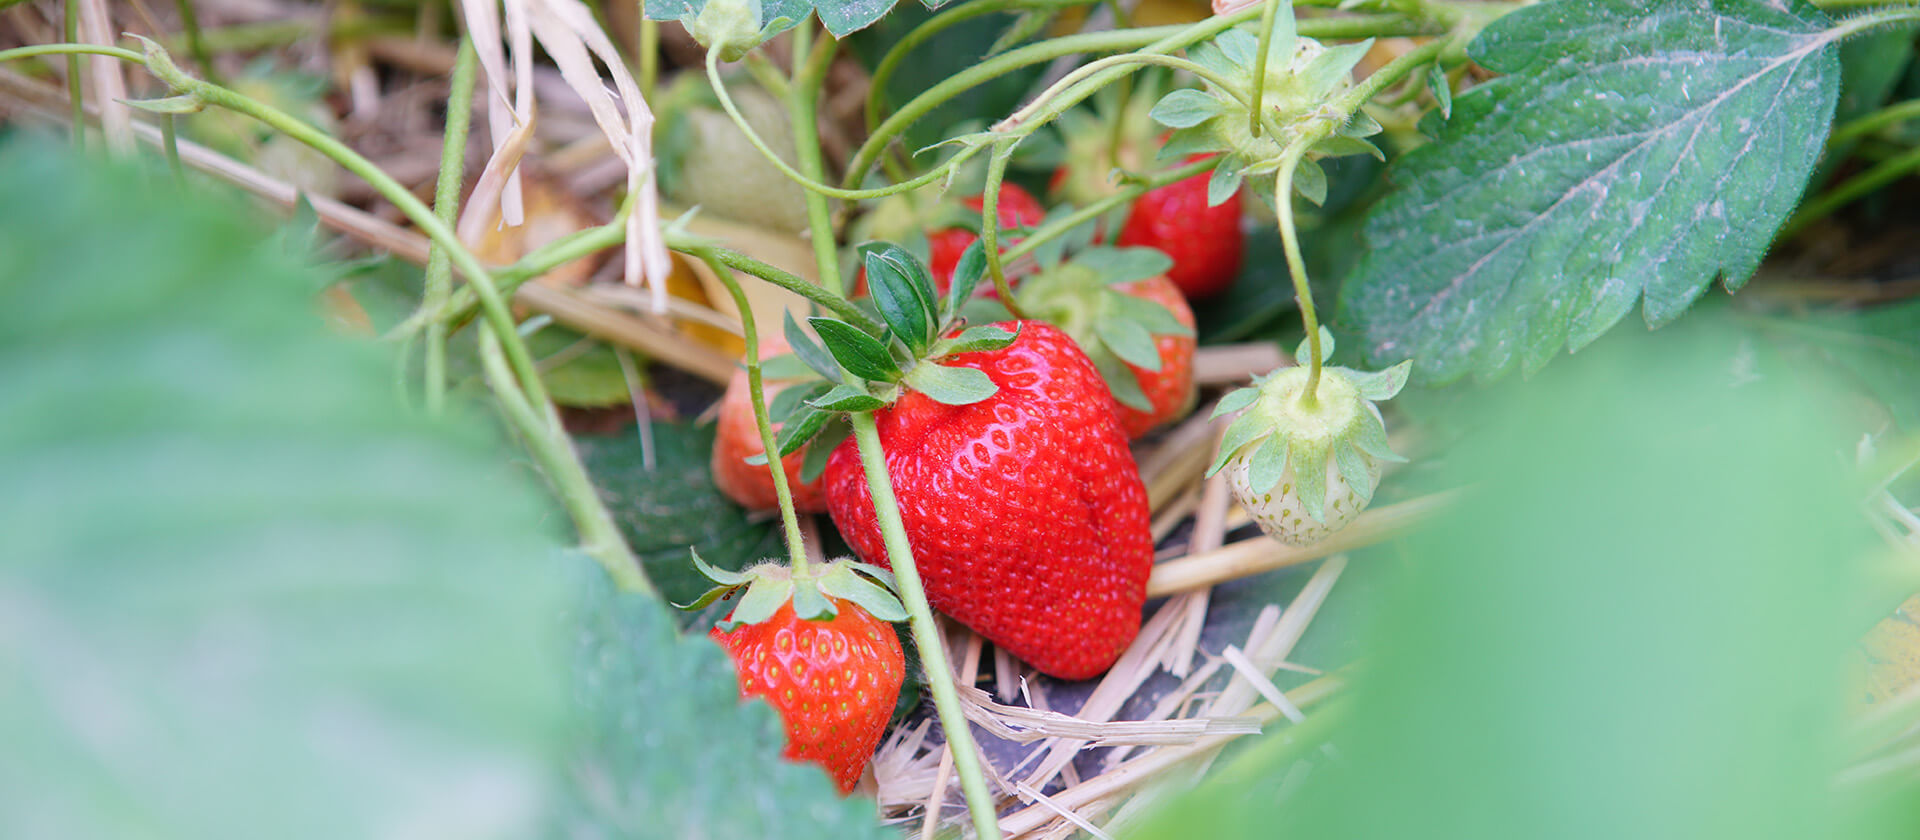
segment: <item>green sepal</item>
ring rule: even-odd
[[[198,113],[205,108],[205,101],[196,95],[189,94],[161,98],[138,100],[120,99],[116,101],[127,106],[150,113],[166,115],[182,115]]]
[[[1242,68],[1238,65],[1213,41],[1207,41],[1189,48],[1187,54],[1189,59],[1215,74],[1231,78],[1239,75]]]
[[[1312,148],[1314,153],[1326,157],[1340,157],[1364,154],[1382,161],[1386,159],[1383,151],[1370,141],[1361,138],[1333,135],[1318,141]]]
[[[891,576],[881,579],[887,583],[878,583],[861,574],[864,564],[854,564],[840,559],[827,564],[816,580],[820,593],[851,602],[879,620],[889,622],[907,621],[909,615],[903,604],[891,590]]]
[[[900,375],[898,366],[888,349],[880,340],[853,326],[830,318],[810,317],[809,321],[821,338],[828,352],[839,365],[854,376],[871,381],[896,381]]]
[[[930,357],[937,358],[963,353],[997,350],[1007,347],[1017,339],[1018,333],[992,323],[968,328],[958,335],[936,343],[930,353]]]
[[[1088,354],[1106,382],[1112,395],[1117,402],[1130,408],[1144,412],[1152,412],[1152,405],[1139,384],[1137,375],[1109,350],[1101,347]]]
[[[993,396],[999,389],[984,372],[973,368],[945,366],[928,362],[916,365],[904,378],[904,384],[938,402],[948,405],[966,405],[980,402]]]
[[[1246,169],[1246,162],[1237,155],[1227,154],[1221,156],[1209,179],[1208,186],[1208,206],[1217,206],[1229,199],[1238,191]]]
[[[996,298],[976,297],[968,300],[959,311],[958,318],[964,322],[989,324],[1013,320],[1012,314],[1007,308],[1005,303]]]
[[[1102,247],[1088,247],[1075,255],[1072,261],[1074,265],[1094,271],[1109,285],[1146,279],[1164,274],[1173,267],[1173,260],[1162,251],[1148,247]]]
[[[1237,68],[1250,69],[1255,65],[1259,47],[1258,39],[1254,34],[1236,28],[1223,31],[1212,42],[1222,53],[1227,61]]]
[[[1320,361],[1324,364],[1331,358],[1334,351],[1334,339],[1333,335],[1328,327],[1321,325],[1318,331],[1320,339],[1321,355]],[[1311,341],[1303,339],[1294,352],[1296,364],[1305,365],[1311,362]]]
[[[1326,477],[1329,454],[1326,443],[1296,439],[1291,443],[1293,466],[1294,486],[1300,497],[1303,508],[1315,522],[1325,523],[1324,509],[1326,490]]]
[[[1369,400],[1378,402],[1393,398],[1403,389],[1409,379],[1412,360],[1408,359],[1382,371],[1374,372],[1349,371],[1348,375],[1363,397]]]
[[[1152,335],[1142,326],[1133,320],[1122,318],[1100,319],[1094,326],[1095,333],[1102,345],[1123,361],[1135,367],[1153,371],[1160,371],[1163,361]]]
[[[801,328],[794,318],[791,311],[787,311],[784,315],[783,329],[784,335],[795,356],[804,364],[829,381],[835,383],[843,382],[842,370],[833,360],[832,356]]]
[[[1376,460],[1403,463],[1408,459],[1399,455],[1392,450],[1377,408],[1369,406],[1368,416],[1362,418],[1360,433],[1354,442],[1359,449]]]
[[[1223,113],[1223,107],[1217,99],[1198,90],[1190,89],[1179,89],[1171,92],[1154,104],[1149,114],[1152,119],[1171,128],[1191,128]]]
[[[783,575],[763,575],[755,577],[731,615],[717,625],[723,632],[728,632],[739,626],[762,623],[770,618],[784,605],[793,600],[793,582],[790,577]]]
[[[1383,132],[1384,128],[1377,120],[1363,110],[1354,112],[1347,122],[1338,130],[1337,136],[1354,139],[1369,137]]]
[[[865,389],[849,384],[842,384],[806,403],[811,407],[822,411],[837,412],[870,411],[887,406],[887,401],[868,393]]]
[[[1220,399],[1209,419],[1214,419],[1246,408],[1258,400],[1261,390],[1257,387],[1243,387],[1230,392],[1225,395]]]
[[[1353,68],[1362,60],[1373,44],[1372,38],[1361,41],[1329,47],[1298,71],[1303,88],[1323,95],[1346,87],[1350,82]]]
[[[1106,302],[1119,317],[1136,322],[1154,335],[1171,335],[1190,338],[1195,334],[1193,328],[1179,321],[1169,308],[1159,302],[1117,292],[1110,292]]]
[[[1316,206],[1324,205],[1328,190],[1328,181],[1324,170],[1315,161],[1304,159],[1298,162],[1294,174],[1292,186],[1301,196]]]
[[[949,289],[938,319],[943,323],[960,311],[965,302],[971,298],[975,289],[988,270],[983,241],[976,239],[963,252],[952,274]]]
[[[793,352],[779,354],[761,361],[760,365],[761,375],[764,381],[781,381],[807,379],[817,376],[816,372],[804,362]]]
[[[776,445],[782,458],[796,451],[823,428],[826,423],[835,414],[806,406],[781,428],[776,440]]]
[[[815,382],[804,385],[786,388],[777,393],[768,407],[768,414],[770,422],[778,424],[787,422],[808,403],[822,396],[835,386],[825,382]]]
[[[1298,41],[1297,26],[1292,8],[1291,0],[1280,0],[1272,20],[1271,36],[1269,40],[1268,57],[1269,67],[1284,67],[1291,61]],[[1257,55],[1257,42],[1254,53]]]
[[[884,321],[915,356],[925,350],[935,325],[935,292],[932,280],[921,262],[899,246],[886,242],[861,244],[868,287],[874,302]]]
[[[1364,457],[1351,442],[1341,441],[1334,446],[1333,453],[1335,463],[1343,480],[1357,495],[1362,506],[1370,502],[1374,491],[1373,483]]]
[[[1207,470],[1206,476],[1210,477],[1218,472],[1230,458],[1243,447],[1266,431],[1262,420],[1255,412],[1249,412],[1242,415],[1231,424],[1223,435],[1219,450],[1214,461]]]
[[[1169,135],[1167,140],[1156,155],[1156,159],[1183,158],[1191,154],[1219,151],[1224,149],[1215,133],[1203,125],[1190,128],[1176,130]]]
[[[723,586],[737,586],[747,584],[753,576],[743,571],[739,572],[726,570],[715,567],[705,561],[696,549],[690,548],[691,558],[697,570],[708,579]]]
[[[1444,119],[1450,118],[1452,102],[1452,89],[1445,72],[1437,62],[1431,65],[1426,79],[1429,90],[1435,98],[1440,116]]]
[[[803,458],[799,477],[802,482],[813,482],[822,476],[833,451],[838,448],[839,444],[851,434],[851,426],[842,416],[834,415],[819,433],[810,441]]]
[[[843,561],[846,565],[871,577],[878,581],[890,591],[896,590],[897,586],[894,574],[888,569],[874,564],[849,559]]]
[[[1249,489],[1254,493],[1267,493],[1279,482],[1285,472],[1288,463],[1289,447],[1283,436],[1276,434],[1265,437],[1249,456],[1247,480]]]
[[[838,611],[836,606],[821,593],[816,580],[795,580],[792,586],[792,599],[793,609],[797,617],[808,620],[825,620],[835,617]]]

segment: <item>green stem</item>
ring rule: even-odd
[[[552,403],[545,403],[545,417],[528,402],[502,354],[503,338],[495,331],[482,331],[478,339],[485,374],[510,422],[514,425],[528,448],[559,490],[562,501],[575,523],[583,551],[599,561],[620,589],[650,596],[657,594],[639,563],[631,553],[605,505],[601,502],[582,464],[553,413]],[[506,343],[521,343],[517,333],[505,338]]]
[[[1889,106],[1841,125],[1833,131],[1827,143],[1828,148],[1833,148],[1859,139],[1888,127],[1920,116],[1920,99],[1912,99]]]
[[[1846,18],[1823,34],[1827,41],[1838,41],[1880,26],[1920,21],[1920,8],[1909,7],[1885,9],[1863,13]]]
[[[796,578],[807,576],[808,566],[804,543],[783,460],[778,454],[777,442],[767,410],[756,325],[748,299],[730,268],[708,253],[700,255],[727,288],[739,310],[746,349],[745,363],[752,411],[770,472],[783,525],[791,568]]]
[[[999,200],[1007,166],[1018,143],[1018,137],[997,142],[988,168],[983,196],[981,239],[990,279],[1001,302],[1015,319],[1024,318],[1006,277],[1002,255],[999,249],[998,232]]]
[[[793,81],[788,98],[797,161],[804,176],[815,181],[825,181],[825,170],[816,117],[816,102],[833,54],[837,50],[838,42],[828,38],[815,50],[812,45],[813,30],[804,24],[793,31]],[[827,197],[809,189],[804,194],[811,244],[815,259],[819,286],[836,292],[845,291],[838,275],[837,244]]]
[[[853,156],[842,183],[849,187],[862,182],[885,148],[909,126],[956,95],[1025,67],[1074,54],[1142,50],[1148,54],[1167,54],[1212,37],[1259,14],[1259,9],[1250,8],[1230,15],[1211,17],[1198,23],[1071,35],[1036,43],[994,56],[927,89],[882,121]],[[1432,22],[1397,14],[1309,18],[1298,23],[1297,32],[1304,37],[1347,38],[1374,36],[1407,36],[1437,34],[1445,29]]]
[[[723,108],[752,145],[772,164],[790,179],[809,191],[822,195],[847,200],[857,200],[883,197],[923,186],[939,179],[974,153],[975,148],[964,149],[936,168],[911,181],[873,190],[840,189],[809,178],[780,157],[748,122],[728,93],[718,68],[718,52],[709,49],[705,64],[710,85]]]
[[[1107,82],[1145,66],[1160,66],[1187,71],[1235,97],[1236,85],[1230,80],[1192,61],[1158,54],[1122,54],[1101,59],[1082,66],[1063,77],[1023,107],[993,127],[997,132],[1024,127],[1030,132],[1094,93]],[[1095,83],[1087,80],[1103,73],[1107,74],[1102,82]]]
[[[849,416],[888,557],[904,605],[909,612],[909,625],[926,673],[938,716],[945,734],[978,837],[982,840],[997,840],[1000,836],[996,807],[987,786],[976,748],[954,684],[952,672],[912,554],[872,414],[858,411]]]
[[[465,150],[469,132],[476,73],[476,53],[470,39],[463,38],[456,56],[447,103],[442,155],[436,183],[434,214],[444,224],[451,228],[456,222],[465,167]],[[428,321],[425,370],[426,406],[429,415],[439,415],[444,409],[447,387],[447,350],[448,324],[444,319],[434,318]],[[443,310],[452,293],[451,266],[446,249],[435,245],[429,253],[421,312],[434,313]]]
[[[62,43],[21,47],[0,51],[0,63],[25,58],[54,55],[64,55],[76,60],[82,55],[101,55],[117,58],[123,61],[144,66],[147,62],[145,57],[141,53],[118,47],[91,44],[73,43]]]
[[[186,174],[179,154],[174,114],[162,114],[160,121],[163,148],[169,169],[176,183],[183,186],[186,182]]]
[[[1267,81],[1268,63],[1270,56],[1274,24],[1278,4],[1277,0],[1263,0],[1254,68],[1253,84],[1249,105],[1249,128],[1252,138],[1260,138],[1262,123],[1261,117],[1263,99]]]
[[[754,80],[776,99],[787,99],[791,94],[791,83],[772,63],[763,52],[757,51],[747,54],[742,63]]]
[[[1889,184],[1920,168],[1920,147],[1881,162],[1803,204],[1775,236],[1777,240],[1789,238],[1848,203]]]
[[[204,39],[198,20],[194,0],[175,0],[184,31],[187,47],[207,79],[216,84],[222,83]]]
[[[949,6],[910,31],[891,47],[875,68],[869,82],[869,91],[865,106],[865,125],[870,134],[879,126],[880,112],[887,87],[895,72],[920,46],[942,31],[976,17],[1014,10],[1063,8],[1087,4],[1096,0],[972,0],[970,2]]]
[[[1322,350],[1319,332],[1319,324],[1313,302],[1311,289],[1299,247],[1292,202],[1292,178],[1308,144],[1296,144],[1286,150],[1276,178],[1275,205],[1279,232],[1309,345],[1309,373],[1299,398],[1304,407],[1312,408],[1317,400],[1317,386],[1320,378]]]
[[[69,52],[66,59],[68,90],[74,142],[77,149],[84,151],[85,145],[84,93],[82,85],[82,63],[79,52]],[[79,42],[79,0],[65,0],[64,38],[71,43]],[[0,52],[0,56],[7,56],[7,52]]]
[[[641,12],[643,18],[640,25],[639,42],[639,76],[638,83],[644,100],[654,102],[659,70],[659,21],[644,18],[644,3]]]

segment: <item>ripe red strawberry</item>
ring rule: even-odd
[[[949,288],[953,272],[965,250],[980,238],[977,227],[949,227],[927,232],[928,250],[928,269],[938,290],[943,294]],[[1003,183],[998,208],[997,222],[1000,229],[1003,248],[1019,241],[1019,237],[1007,237],[1006,232],[1013,229],[1034,227],[1044,221],[1046,213],[1039,200],[1016,184]],[[961,204],[977,218],[985,208],[984,194],[964,198]],[[859,272],[854,291],[856,297],[868,294],[864,266]]]
[[[1170,260],[1155,250],[1095,247],[1078,252],[1071,261],[1049,266],[1022,283],[1015,296],[1024,313],[1058,325],[1075,339],[1102,374],[1114,396],[1116,413],[1129,437],[1137,437],[1162,424],[1185,415],[1195,402],[1193,360],[1196,343],[1193,314],[1183,295],[1165,276]]]
[[[749,464],[746,459],[765,453],[753,414],[746,371],[740,369],[735,371],[720,402],[711,465],[715,485],[728,497],[749,510],[770,511],[777,509],[777,499],[770,470],[766,464]],[[826,509],[820,478],[810,482],[800,481],[805,453],[803,449],[781,459],[796,510],[805,513],[818,513]],[[761,359],[788,351],[786,343],[777,336],[769,336],[761,342]],[[763,380],[764,395],[769,405],[791,383]]]
[[[1190,299],[1198,300],[1224,292],[1241,271],[1246,237],[1241,225],[1242,199],[1237,191],[1219,205],[1208,206],[1208,174],[1202,173],[1149,191],[1136,200],[1115,242],[1120,246],[1152,247],[1168,254],[1174,263],[1166,276]]]
[[[941,360],[946,367],[979,369],[998,387],[993,396],[964,405],[943,404],[911,388],[874,415],[905,527],[930,603],[1045,673],[1064,679],[1087,679],[1108,669],[1138,633],[1153,554],[1146,494],[1100,374],[1069,335],[1043,322],[1025,321],[1000,324],[1019,333],[1002,349],[956,354]],[[855,444],[849,439],[832,452],[825,475],[829,510],[843,535],[859,556],[882,566],[889,564]]]
[[[709,634],[730,654],[740,678],[742,698],[763,697],[777,710],[788,732],[787,759],[815,762],[829,771],[843,795],[852,791],[870,760],[893,713],[904,674],[903,652],[894,629],[851,601],[830,598],[838,614],[824,620],[799,619],[790,602],[782,604],[768,620],[740,625],[728,632],[715,627]]]

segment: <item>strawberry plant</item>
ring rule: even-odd
[[[13,548],[0,563],[0,833],[11,836],[856,837],[1458,836],[1903,837],[1919,826],[1920,604],[1920,308],[1912,281],[1920,112],[1911,0],[1138,0],[713,0],[207,4],[0,0],[0,297],[0,522]]]

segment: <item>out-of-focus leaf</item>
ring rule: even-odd
[[[1354,838],[1862,838],[1895,836],[1850,816],[1833,782],[1840,758],[1842,663],[1874,538],[1861,513],[1846,457],[1855,431],[1838,424],[1820,377],[1765,358],[1766,379],[1736,375],[1768,351],[1764,340],[1702,317],[1674,330],[1613,338],[1521,388],[1487,396],[1469,409],[1480,434],[1449,457],[1450,484],[1472,488],[1457,510],[1406,542],[1407,571],[1381,609],[1341,727],[1332,734],[1338,760],[1308,750],[1305,775],[1282,788],[1293,762],[1276,766],[1251,788],[1202,787],[1135,836],[1247,836],[1265,826],[1285,825],[1301,836]]]
[[[23,839],[137,836],[151,838],[525,837],[538,824],[551,787],[550,751],[565,714],[560,553],[526,473],[508,468],[501,443],[473,422],[431,422],[404,412],[393,397],[392,364],[373,343],[348,343],[327,331],[312,305],[313,274],[264,249],[244,213],[178,194],[150,177],[17,144],[0,150],[0,191],[33,200],[0,202],[0,384],[6,416],[0,434],[0,676],[0,836]]]
[[[1802,2],[1670,0],[1554,0],[1510,13],[1484,30],[1469,49],[1479,63],[1506,75],[1461,94],[1434,144],[1411,151],[1395,169],[1400,189],[1374,209],[1367,231],[1369,249],[1342,292],[1342,318],[1363,335],[1367,359],[1376,367],[1415,357],[1417,381],[1442,385],[1470,374],[1487,381],[1518,368],[1536,372],[1564,348],[1579,349],[1618,323],[1641,299],[1646,322],[1658,327],[1681,314],[1718,277],[1735,290],[1751,275],[1779,225],[1797,202],[1820,151],[1839,87],[1839,66],[1824,16]]]
[[[710,469],[714,428],[655,421],[652,427],[655,461],[651,471],[646,467],[638,434],[580,438],[575,440],[594,482],[654,584],[669,602],[688,603],[712,585],[692,565],[689,547],[718,569],[739,570],[761,559],[779,556],[779,540],[771,522],[756,522],[714,486]]]
[[[564,838],[773,838],[850,840],[898,837],[878,824],[871,799],[840,798],[827,775],[815,765],[791,763],[778,756],[785,736],[776,713],[762,700],[741,704],[732,665],[720,647],[702,634],[676,636],[673,622],[658,601],[617,593],[597,578],[576,649],[576,694],[584,704],[585,726],[572,766],[571,805],[554,833]]]
[[[1789,335],[1807,340],[1852,376],[1854,382],[1882,402],[1900,425],[1910,430],[1920,430],[1920,302],[1908,302],[1874,308],[1862,313],[1840,313],[1804,319],[1782,320],[1769,323]]]

